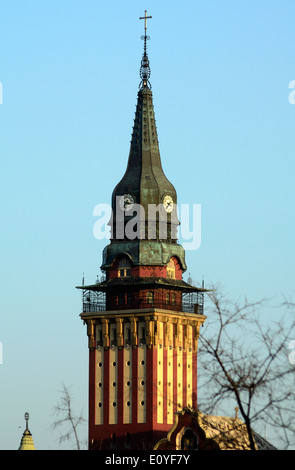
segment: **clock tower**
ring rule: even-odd
[[[89,354],[89,449],[97,450],[116,449],[151,449],[170,429],[174,421],[174,413],[186,407],[197,408],[197,349],[199,329],[205,319],[203,308],[204,288],[197,288],[181,279],[186,270],[185,251],[176,238],[179,222],[177,215],[177,194],[173,184],[165,177],[161,162],[150,80],[150,66],[147,51],[147,15],[145,11],[144,48],[140,70],[140,82],[128,162],[125,174],[114,189],[112,196],[111,239],[103,252],[101,269],[105,275],[105,280],[90,286],[82,285],[83,309],[81,317],[87,327]]]

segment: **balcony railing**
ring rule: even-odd
[[[200,292],[191,294],[181,293],[181,301],[177,300],[168,302],[164,300],[160,296],[155,298],[151,301],[146,301],[146,299],[138,297],[126,297],[120,301],[120,297],[117,301],[111,300],[107,300],[104,293],[87,290],[83,291],[83,313],[91,313],[103,311],[118,310],[143,309],[152,308],[186,312],[187,313],[204,314],[204,293]]]

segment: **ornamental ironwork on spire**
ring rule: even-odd
[[[138,18],[140,19],[144,19],[145,21],[144,25],[145,24],[144,28],[145,34],[140,38],[145,41],[144,42],[144,49],[142,59],[141,61],[140,74],[141,81],[139,87],[141,89],[146,88],[151,89],[151,85],[149,80],[151,73],[148,56],[147,53],[147,42],[150,38],[151,37],[146,34],[147,32],[147,19],[151,19],[153,17],[151,16],[147,16],[147,10],[145,10],[145,16],[143,17]]]

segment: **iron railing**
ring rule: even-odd
[[[176,311],[182,311],[187,313],[204,314],[204,292],[184,293],[181,294],[181,300],[167,301],[160,295],[149,301],[136,295],[128,295],[120,298],[120,295],[115,301],[114,299],[108,300],[105,293],[88,290],[84,290],[82,296],[83,298],[82,303],[83,313],[91,313],[103,311],[114,310],[146,309],[151,308],[162,309]]]

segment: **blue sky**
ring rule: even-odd
[[[165,173],[177,190],[179,203],[202,204],[202,242],[199,250],[187,252],[188,271],[194,280],[221,284],[230,299],[246,295],[252,300],[294,294],[294,138],[295,106],[289,102],[289,82],[295,79],[294,30],[295,4],[291,1],[260,0],[236,1],[155,1],[103,2],[91,0],[35,1],[3,0],[0,13],[0,81],[3,87],[3,102],[0,106],[1,210],[1,300],[0,339],[3,349],[3,362],[0,366],[0,449],[14,449],[18,447],[24,427],[24,412],[30,412],[30,426],[37,449],[56,449],[58,434],[49,431],[54,419],[52,410],[58,399],[62,381],[72,389],[75,411],[87,413],[88,353],[86,331],[80,319],[81,297],[75,286],[80,284],[84,271],[86,283],[93,282],[100,273],[101,254],[106,242],[93,237],[93,209],[99,203],[110,203],[111,193],[126,169],[137,94],[142,46],[143,22],[138,20],[146,8],[153,17],[148,26],[151,78],[162,162]],[[88,435],[86,426],[80,434],[81,441]]]

